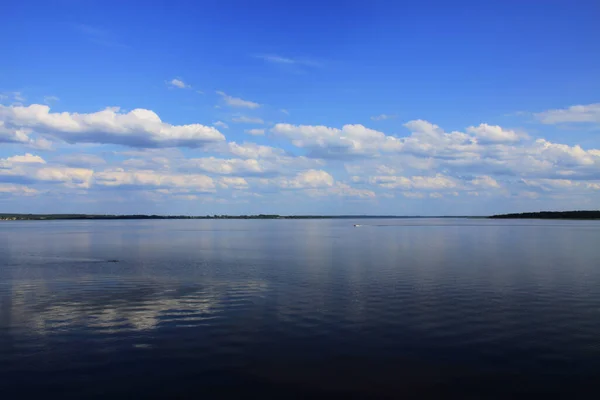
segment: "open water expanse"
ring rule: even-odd
[[[0,221],[0,398],[224,398],[529,398],[533,395],[561,398],[600,398],[600,221],[487,220],[483,219],[344,219],[340,220],[155,220],[133,221]]]

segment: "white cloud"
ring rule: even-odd
[[[483,143],[487,142],[492,143],[497,143],[516,142],[520,140],[519,135],[515,131],[511,130],[506,130],[499,126],[494,126],[483,123],[476,127],[472,126],[467,128],[467,132],[472,134],[476,136],[479,141]]]
[[[456,188],[460,185],[455,179],[439,174],[432,176],[414,176],[410,177],[400,176],[378,176],[370,177],[369,182],[389,189],[394,189],[398,188],[402,189],[431,190],[452,189]]]
[[[0,159],[0,179],[4,181],[19,182],[26,182],[31,181],[38,182],[61,183],[69,187],[76,187],[85,188],[89,187],[93,173],[90,169],[48,165],[41,157],[26,153],[28,154],[9,157],[5,159]]]
[[[228,124],[222,121],[217,121],[213,123],[213,127],[214,126],[226,129],[229,128]]]
[[[575,191],[600,191],[600,182],[594,182],[576,181],[565,179],[523,179],[522,182],[529,187],[539,189],[543,191],[556,191],[565,192],[565,191],[573,193]]]
[[[240,190],[248,189],[249,185],[245,178],[238,177],[224,177],[219,180],[219,185],[223,188],[229,188],[233,189]]]
[[[365,199],[372,199],[376,197],[376,195],[374,191],[367,189],[360,189],[352,187],[346,183],[336,182],[332,187],[325,189],[313,189],[309,191],[309,195],[325,196],[334,195],[342,197],[358,198]]]
[[[554,109],[534,114],[537,119],[544,124],[576,123],[600,123],[600,103],[594,103],[596,104],[582,105],[576,105],[561,109]]]
[[[222,97],[226,104],[232,107],[237,107],[253,109],[259,108],[260,104],[258,103],[230,96],[225,93],[221,91],[216,91],[216,93]]]
[[[295,146],[312,150],[314,155],[320,157],[330,157],[356,155],[372,155],[380,151],[384,151],[393,150],[399,148],[402,144],[397,138],[389,136],[377,131],[367,128],[362,125],[345,125],[340,129],[323,126],[297,125],[278,123],[271,130],[273,133],[290,139]]]
[[[311,188],[315,188],[333,186],[334,182],[334,178],[328,173],[322,170],[309,170],[297,174],[293,179],[281,179],[276,182],[282,188],[294,189]]]
[[[80,168],[54,167],[44,167],[44,168],[37,169],[33,175],[34,179],[41,181],[60,183],[64,184],[69,187],[89,188],[91,184],[91,180],[94,173],[92,169]]]
[[[0,163],[5,163],[11,165],[17,163],[33,163],[46,164],[45,160],[39,156],[30,154],[31,153],[27,153],[23,155],[17,155],[9,157],[5,159],[0,159]]]
[[[238,144],[235,142],[228,142],[228,151],[232,154],[244,158],[250,158],[254,159],[261,158],[272,158],[285,155],[285,152],[281,149],[269,146],[260,145],[253,143],[246,142],[242,144]]]
[[[586,150],[577,145],[575,146],[553,143],[543,139],[532,140],[525,134],[486,124],[468,128],[467,133],[455,131],[448,133],[438,126],[422,120],[414,120],[406,123],[406,127],[411,130],[411,135],[404,137],[395,137],[358,125],[345,125],[340,129],[323,126],[276,124],[271,131],[281,137],[289,138],[294,146],[307,149],[310,157],[323,160],[340,158],[351,161],[357,156],[380,160],[378,163],[394,169],[432,169],[440,172],[445,169],[456,172],[539,176],[566,175],[587,178],[600,175],[600,150]],[[368,160],[361,160],[361,168],[375,168]],[[352,164],[347,162],[346,169],[353,174],[347,167]]]
[[[44,193],[86,193],[90,201],[97,196],[119,196],[118,189],[151,200],[186,199],[219,203],[238,198],[238,202],[249,201],[262,193],[264,200],[279,200],[278,195],[294,197],[289,191],[308,196],[336,197],[364,201],[378,200],[374,205],[389,203],[385,198],[395,197],[409,205],[407,198],[421,199],[425,202],[460,195],[471,195],[483,200],[501,196],[508,201],[521,197],[554,198],[567,196],[587,198],[589,204],[600,198],[600,150],[531,138],[517,129],[509,129],[485,123],[446,133],[441,127],[424,120],[407,121],[405,134],[392,135],[360,125],[344,125],[339,128],[315,125],[276,124],[271,131],[280,138],[288,139],[295,148],[280,148],[248,142],[227,142],[217,129],[196,124],[176,126],[162,122],[156,114],[148,110],[121,111],[111,108],[95,113],[53,113],[48,106],[0,106],[0,141],[11,142],[6,149],[22,149],[0,161],[0,176],[2,197],[27,193],[24,187]],[[27,150],[47,137],[55,141],[57,152],[49,153]],[[177,147],[203,147],[206,153],[189,158],[189,151],[180,151]],[[135,149],[114,151],[110,148],[101,148],[97,144],[125,144]],[[246,129],[248,133],[264,134],[266,129]],[[252,118],[235,116],[245,122]],[[222,127],[225,123],[218,121],[213,124]]]
[[[381,115],[371,117],[371,120],[375,121],[379,121],[396,118],[398,116],[394,114],[379,114]]]
[[[247,132],[245,133],[252,135],[263,135],[265,134],[265,130],[263,129],[249,129],[244,131]]]
[[[167,82],[167,83],[170,87],[182,89],[191,88],[191,86],[187,84],[182,80],[177,78],[175,78]]]
[[[213,192],[215,188],[215,184],[212,178],[205,175],[195,174],[181,174],[159,173],[151,170],[129,171],[119,168],[115,169],[94,173],[94,181],[97,185],[113,187],[120,186],[133,186],[163,188],[185,188],[192,189],[197,192]]]
[[[290,115],[290,112],[286,109],[280,109],[280,112],[284,113],[282,114]]]
[[[34,104],[29,106],[0,106],[0,139],[7,133],[12,134],[12,141],[25,142],[29,141],[28,132],[33,132],[52,135],[70,143],[92,143],[115,144],[137,147],[200,147],[208,143],[223,141],[224,137],[217,129],[198,124],[180,125],[173,125],[163,122],[155,112],[145,109],[135,109],[127,113],[121,113],[118,108],[110,108],[94,113],[52,113],[47,105]]]
[[[42,150],[53,150],[53,142],[44,137],[38,137],[33,139],[32,139],[25,145],[28,147],[33,149]]]
[[[233,116],[232,121],[236,123],[257,124],[264,124],[264,121],[260,118],[256,117],[238,116],[239,117],[234,117]]]
[[[35,189],[22,185],[10,184],[6,184],[0,183],[0,195],[4,195],[9,194],[7,195],[26,196],[33,196],[39,194],[39,191]]]
[[[29,136],[30,131],[23,129],[15,129],[7,127],[4,121],[0,120],[0,142],[9,143],[29,143],[33,140]]]
[[[209,173],[218,174],[234,175],[245,174],[262,174],[266,171],[259,161],[252,159],[223,159],[212,157],[208,157],[204,158],[187,159],[186,164],[189,168],[196,168]]]

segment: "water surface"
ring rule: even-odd
[[[529,397],[535,395],[595,398],[600,382],[600,221],[483,220],[473,219],[392,219],[384,220],[156,220],[134,221],[21,221],[0,223],[0,394],[1,398],[66,397],[171,397],[188,398],[260,395],[269,398],[314,397],[417,398],[432,397],[483,398]]]

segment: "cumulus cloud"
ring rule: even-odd
[[[280,192],[301,196],[330,196],[365,201],[385,202],[387,198],[395,197],[402,201],[412,198],[426,200],[466,195],[478,197],[504,196],[508,198],[571,195],[595,199],[600,193],[600,150],[529,137],[522,131],[485,123],[469,126],[461,131],[448,131],[426,120],[414,120],[404,123],[403,133],[388,134],[356,123],[340,126],[277,124],[269,131],[294,145],[283,148],[248,142],[228,142],[216,128],[194,124],[176,126],[164,122],[152,111],[139,109],[128,112],[113,108],[94,113],[51,112],[50,107],[43,105],[19,106],[0,106],[0,141],[13,143],[6,149],[23,149],[0,160],[0,184],[3,197],[27,194],[25,187],[43,194],[50,190],[83,189],[88,196],[125,190],[162,201],[168,198],[206,199],[207,192],[215,202],[232,200],[235,196],[243,202],[262,194],[270,197]],[[46,138],[51,138],[60,150],[71,154],[42,153],[30,148]],[[99,148],[96,144],[122,144],[133,148],[114,151]],[[193,155],[176,147],[200,148],[207,154]],[[235,116],[234,122],[264,122],[249,117]],[[266,129],[246,129],[248,134],[264,134]],[[226,123],[218,121],[212,124],[224,128]]]
[[[534,115],[541,123],[546,124],[577,123],[600,123],[600,103],[594,103],[596,104],[582,105],[576,105],[561,109],[553,109],[534,114]]]
[[[22,163],[29,164],[34,163],[45,164],[46,162],[42,157],[28,153],[22,155],[17,155],[9,157],[5,159],[0,159],[0,165],[12,165],[16,163]]]
[[[257,117],[237,116],[239,117],[234,117],[233,116],[232,121],[236,123],[255,124],[264,124],[264,123],[263,119]]]
[[[216,91],[216,93],[222,97],[226,104],[232,107],[236,107],[254,109],[259,108],[261,104],[254,102],[235,97],[230,96],[225,93],[221,91]]]
[[[496,125],[494,126],[483,123],[476,127],[472,126],[467,128],[467,132],[473,134],[480,142],[499,143],[505,143],[516,142],[520,140],[519,135],[515,131],[503,129],[502,127]]]
[[[542,139],[532,140],[526,134],[496,126],[484,124],[467,128],[466,132],[446,132],[439,126],[423,120],[413,120],[404,124],[411,132],[410,136],[400,137],[392,136],[358,125],[345,125],[341,129],[322,126],[276,124],[271,131],[278,136],[288,138],[294,146],[307,149],[310,157],[321,159],[346,159],[347,163],[357,156],[380,160],[378,164],[394,169],[433,169],[439,171],[446,169],[455,173],[476,173],[545,177],[549,178],[567,175],[581,179],[600,178],[600,151],[595,149],[586,150],[578,145],[572,146],[555,143]],[[368,160],[361,160],[360,169],[370,165]]]
[[[317,157],[330,157],[356,155],[354,156],[367,155],[372,155],[380,151],[388,151],[399,148],[402,144],[397,138],[385,135],[384,133],[367,128],[362,125],[345,125],[340,129],[323,126],[297,125],[278,123],[271,130],[274,134],[290,139],[292,143],[297,147],[306,148],[311,150],[313,155]]]
[[[283,149],[247,142],[240,144],[234,142],[230,142],[225,152],[234,156],[246,159],[255,159],[259,161],[264,173],[274,175],[288,175],[304,169],[313,169],[326,165],[322,160],[310,158],[303,156],[297,156],[286,153]]]
[[[256,136],[263,135],[265,134],[265,130],[263,129],[249,129],[244,131],[247,132],[245,133]]]
[[[62,166],[47,165],[46,161],[38,156],[30,154],[9,157],[5,159],[0,159],[0,182],[35,182],[58,183],[64,184],[65,186],[86,188],[90,186],[93,170],[82,168],[73,168]]]
[[[12,141],[25,143],[31,140],[29,136],[32,132],[51,135],[70,143],[90,143],[115,144],[136,147],[185,147],[196,148],[207,144],[225,140],[224,136],[215,128],[198,124],[180,125],[173,125],[163,122],[157,114],[150,110],[144,109],[135,109],[127,113],[123,113],[116,107],[93,113],[52,113],[49,106],[45,105],[34,104],[29,106],[0,106],[0,138],[8,137]]]

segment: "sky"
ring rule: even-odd
[[[46,213],[175,214],[195,215],[276,213],[281,214],[475,215],[511,212],[600,208],[600,23],[600,4],[597,0],[409,1],[124,1],[66,0],[46,1],[10,0],[2,4],[0,56],[0,212]]]

